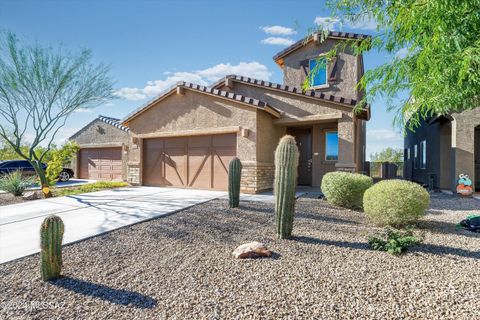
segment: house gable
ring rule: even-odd
[[[100,116],[89,123],[68,139],[74,141],[81,146],[90,145],[121,145],[128,142],[129,134],[129,129],[126,127],[119,124],[118,119]]]
[[[322,55],[325,55],[341,41],[352,41],[352,43],[347,45],[344,49],[338,51],[337,55],[327,62],[325,69],[317,70],[316,74],[325,72],[321,85],[316,84],[310,89],[323,93],[342,97],[355,100],[359,100],[363,97],[363,92],[357,92],[356,85],[363,74],[364,69],[362,56],[353,54],[353,46],[357,45],[358,41],[362,41],[370,37],[369,36],[356,34],[344,33],[336,33],[330,32],[330,35],[323,41],[317,32],[312,35],[305,38],[279,53],[273,58],[276,62],[283,70],[284,78],[283,83],[289,86],[301,88],[307,77],[311,72],[312,67]]]

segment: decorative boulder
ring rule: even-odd
[[[38,196],[36,192],[32,191],[28,192],[27,192],[22,196],[23,200],[33,200],[38,199]]]
[[[264,244],[259,242],[252,242],[244,244],[243,244],[236,248],[232,253],[235,257],[236,258],[240,259],[251,258],[270,257],[272,254]]]

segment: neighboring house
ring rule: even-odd
[[[404,141],[405,155],[405,163],[404,174],[405,178],[424,184],[437,189],[455,190],[459,174],[469,174],[477,192],[480,192],[480,107],[472,110],[452,114],[448,116],[438,116],[425,119],[415,131],[407,131]]]
[[[124,158],[130,140],[129,129],[121,124],[119,119],[112,118],[104,116],[99,116],[72,136],[70,140],[77,142],[81,148],[76,157],[72,162],[72,166],[78,178],[101,180],[125,180],[127,169],[127,164]]]
[[[370,116],[369,106],[355,113],[354,108],[363,95],[354,88],[364,72],[363,57],[354,55],[351,48],[339,53],[328,65],[318,69],[313,78],[313,87],[305,92],[301,89],[304,81],[320,57],[341,41],[352,39],[364,40],[369,36],[350,33],[331,32],[322,43],[318,34],[314,34],[296,43],[277,54],[273,59],[284,72],[284,85],[233,75],[227,76],[209,87],[183,82],[159,96],[133,112],[122,121],[122,125],[130,129],[131,138],[123,161],[127,164],[126,180],[132,184],[224,190],[228,187],[228,163],[235,156],[239,157],[243,165],[241,185],[242,191],[253,193],[273,188],[274,172],[274,152],[280,138],[287,133],[295,136],[300,152],[298,184],[319,186],[324,173],[335,170],[362,171],[365,159],[365,125]]]

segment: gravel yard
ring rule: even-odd
[[[303,198],[298,200],[293,240],[276,240],[274,233],[272,205],[245,201],[238,209],[229,209],[227,200],[215,200],[172,215],[119,230],[69,246],[64,247],[64,278],[51,283],[43,283],[39,277],[38,255],[0,265],[0,319],[230,319],[235,318],[264,319],[340,319],[399,319],[412,318],[435,319],[479,319],[480,235],[455,229],[455,224],[469,214],[480,213],[480,202],[473,199],[459,199],[437,193],[432,196],[431,212],[419,225],[419,231],[425,233],[425,242],[400,258],[370,250],[366,241],[366,235],[379,230],[366,223],[363,213],[332,207],[322,200]],[[275,253],[271,259],[235,260],[230,255],[237,245],[251,241],[262,241]]]

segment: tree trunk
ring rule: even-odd
[[[50,190],[47,179],[46,178],[45,172],[41,164],[37,163],[36,161],[32,161],[31,163],[35,170],[39,178],[42,192],[43,193],[45,198],[49,198],[53,196]]]

